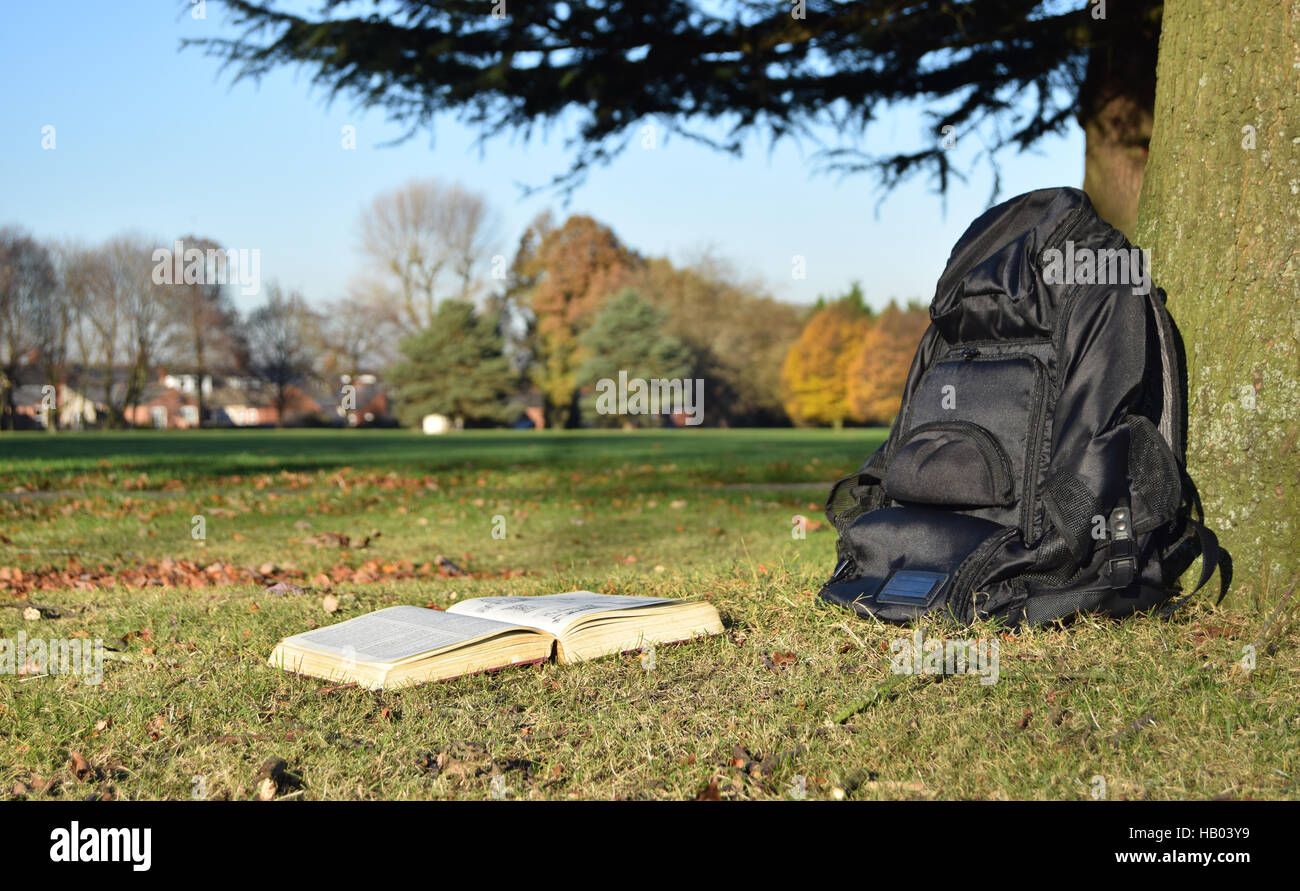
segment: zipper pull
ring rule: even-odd
[[[968,361],[980,356],[980,351],[975,348],[969,348],[963,351],[963,358]]]

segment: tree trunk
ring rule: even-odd
[[[8,369],[0,370],[0,430],[15,430],[16,414],[14,400],[14,393],[15,387],[13,383],[14,377]]]
[[[277,411],[277,415],[275,423],[276,428],[283,428],[285,424],[285,412],[287,403],[286,384],[281,383],[276,385],[276,391],[275,404]]]
[[[1080,89],[1078,121],[1085,134],[1085,173],[1083,187],[1100,216],[1132,239],[1137,219],[1139,198],[1151,134],[1161,13],[1159,4],[1129,0],[1122,4],[1111,4],[1104,18],[1091,19],[1093,41],[1084,81]]]
[[[1300,290],[1300,0],[1241,0],[1231,5],[1212,0],[1169,0],[1165,7],[1159,53],[1154,132],[1140,202],[1137,243],[1151,250],[1156,282],[1168,291],[1170,310],[1184,335],[1189,369],[1189,468],[1201,491],[1207,519],[1233,554],[1235,602],[1262,605],[1277,601],[1300,576]]]
[[[1112,99],[1097,116],[1084,124],[1085,140],[1085,175],[1082,188],[1088,194],[1100,216],[1131,239],[1134,233],[1152,120],[1150,112],[1142,110],[1129,96],[1117,96]]]
[[[197,427],[203,428],[205,419],[205,401],[203,389],[204,380],[206,375],[206,367],[203,334],[196,333],[195,341],[196,371],[197,382],[196,391],[196,398],[198,417]]]

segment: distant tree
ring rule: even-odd
[[[530,304],[532,293],[541,277],[543,270],[535,260],[540,244],[555,226],[551,213],[547,210],[537,215],[521,234],[511,263],[507,269],[504,288],[488,296],[487,303],[497,314],[507,356],[513,369],[525,375],[531,376],[542,352],[537,317]]]
[[[644,300],[636,289],[628,288],[611,297],[579,340],[586,356],[576,373],[579,386],[592,386],[602,379],[617,381],[620,371],[625,372],[628,378],[653,379],[683,379],[690,373],[689,352],[681,341],[665,332],[668,313]],[[644,415],[623,417],[599,415],[594,408],[595,398],[593,394],[584,405],[584,415],[600,426],[659,426],[663,416]]]
[[[68,312],[69,364],[69,380],[83,395],[88,393],[94,367],[98,359],[94,330],[95,290],[102,267],[96,250],[81,243],[68,241],[59,245],[56,254],[62,298]]]
[[[63,248],[59,244],[48,247],[54,270],[54,286],[36,309],[36,346],[44,384],[53,388],[55,401],[45,418],[47,431],[54,432],[59,428],[61,385],[67,383],[70,343],[75,323],[76,306],[64,282],[65,265]]]
[[[534,250],[520,265],[520,275],[535,281],[525,300],[536,321],[538,355],[532,367],[532,377],[547,399],[548,421],[552,426],[577,426],[581,418],[575,374],[582,359],[579,338],[609,296],[630,280],[630,273],[641,264],[640,258],[621,243],[612,230],[588,216],[574,215],[559,227],[547,229]]]
[[[272,388],[274,404],[277,410],[277,427],[284,424],[291,388],[300,388],[314,377],[314,342],[318,340],[319,318],[310,308],[299,291],[286,291],[275,281],[266,287],[267,294],[265,302],[250,314],[247,321],[250,369],[256,377]]]
[[[886,426],[899,411],[904,386],[912,359],[929,322],[928,312],[911,308],[904,312],[892,300],[861,340],[848,366],[847,392],[850,414],[856,421]]]
[[[469,301],[451,299],[441,302],[429,327],[404,339],[400,346],[402,358],[387,374],[394,387],[399,419],[406,425],[417,425],[426,414],[443,414],[458,422],[499,422],[507,419],[506,401],[513,388],[513,376],[502,350],[502,342],[495,319],[480,315]]]
[[[126,424],[125,410],[129,394],[127,385],[117,387],[117,371],[128,352],[126,332],[127,328],[129,294],[134,285],[132,281],[140,275],[137,262],[140,245],[133,246],[131,236],[117,236],[88,252],[82,259],[85,267],[81,274],[87,288],[88,328],[80,337],[92,364],[97,366],[102,387],[102,400],[106,410],[105,426],[120,427]]]
[[[479,270],[496,238],[496,221],[482,194],[431,179],[411,182],[400,188],[377,196],[361,218],[362,249],[386,277],[397,302],[398,315],[407,331],[423,330],[432,319],[437,302],[442,298],[469,299],[480,289]]]
[[[848,366],[873,323],[851,291],[847,298],[832,302],[812,314],[796,342],[790,348],[783,363],[780,381],[784,406],[791,419],[800,426],[826,424],[838,427],[853,416],[848,399]]]
[[[690,353],[691,375],[707,381],[710,423],[733,425],[770,425],[788,422],[780,397],[779,377],[782,361],[801,329],[801,308],[766,297],[760,284],[742,281],[724,262],[706,253],[679,269],[666,258],[652,258],[632,279],[643,297],[668,312],[665,329],[684,343]]]
[[[396,347],[402,328],[400,319],[390,312],[390,305],[382,285],[372,280],[357,280],[350,285],[346,296],[325,306],[321,314],[321,369],[333,375],[357,375],[384,367],[396,359]]]
[[[203,380],[215,369],[231,371],[237,363],[239,315],[225,284],[229,276],[228,255],[215,240],[191,235],[178,239],[186,252],[197,250],[203,253],[201,282],[180,281],[164,286],[171,331],[170,358],[196,374],[198,384],[195,396],[201,425],[207,418]]]
[[[812,312],[817,312],[829,305],[838,302],[843,304],[848,308],[870,317],[874,316],[873,311],[867,303],[864,288],[859,280],[855,280],[850,283],[848,291],[838,297],[819,294],[812,306]]]
[[[129,366],[123,403],[133,416],[166,345],[174,338],[175,322],[169,311],[169,285],[155,283],[153,276],[155,243],[138,235],[115,239],[110,248],[114,275],[124,319],[126,350]]]
[[[37,357],[48,327],[47,311],[50,299],[57,286],[56,269],[49,249],[18,228],[6,227],[0,230],[0,413],[0,429],[14,429],[16,412],[14,398],[19,372]]]

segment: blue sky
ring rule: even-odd
[[[562,131],[529,143],[508,135],[491,141],[482,153],[473,144],[476,133],[449,120],[397,147],[382,146],[402,132],[379,112],[361,113],[342,100],[329,105],[304,71],[280,70],[261,82],[236,84],[198,49],[179,50],[180,39],[230,32],[220,3],[208,2],[206,21],[194,21],[182,3],[165,0],[73,1],[66,3],[6,3],[0,35],[0,83],[4,83],[0,133],[0,224],[18,224],[42,238],[97,241],[123,231],[144,233],[165,245],[189,231],[212,237],[229,248],[260,249],[262,276],[302,290],[311,301],[337,299],[365,264],[357,248],[358,215],[374,196],[414,178],[436,177],[484,192],[502,220],[500,252],[509,257],[524,226],[539,210],[587,213],[611,226],[624,242],[644,254],[686,259],[706,247],[780,298],[805,303],[861,279],[870,303],[880,307],[891,297],[928,300],[953,242],[988,202],[992,177],[982,166],[941,200],[920,177],[893,192],[877,210],[881,189],[869,174],[842,179],[813,174],[812,147],[785,143],[772,150],[756,139],[741,160],[674,138],[650,151],[634,146],[610,166],[595,170],[567,202],[551,191],[522,199],[517,183],[539,185],[567,168]],[[1003,154],[1002,198],[1040,187],[1082,183],[1083,135],[1074,127],[1066,136],[1043,141],[1033,154]],[[923,135],[918,108],[886,111],[865,142],[868,151],[914,148]],[[791,256],[806,257],[807,279],[792,279]],[[356,126],[356,150],[341,149],[343,126]],[[55,126],[56,148],[42,149],[42,127]],[[246,310],[257,297],[236,298]]]

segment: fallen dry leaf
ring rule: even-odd
[[[797,661],[797,656],[792,652],[786,651],[784,652],[774,652],[764,655],[764,663],[766,667],[773,671],[781,672],[789,670]]]
[[[241,567],[219,561],[204,564],[191,560],[167,558],[159,560],[133,561],[128,567],[84,566],[74,558],[69,558],[65,568],[47,567],[34,570],[25,570],[10,566],[0,566],[0,592],[12,595],[15,600],[27,600],[31,593],[67,589],[85,591],[114,587],[137,588],[157,587],[172,588],[195,588],[251,582],[260,583],[266,581],[265,564],[257,568]],[[310,577],[310,584],[323,588],[339,584],[423,578],[467,577],[472,578],[514,578],[528,574],[523,569],[506,569],[489,572],[471,572],[444,556],[438,555],[435,559],[418,566],[406,559],[381,564],[371,560],[360,567],[352,567],[340,562],[326,572],[320,572]],[[306,582],[309,576],[294,567],[275,566],[275,579],[280,583]],[[59,618],[72,610],[27,603],[43,618]],[[362,541],[351,543],[355,547],[365,547],[378,536],[373,533]]]
[[[696,795],[695,800],[700,801],[721,801],[721,795],[717,779],[713,779],[709,784]]]
[[[84,780],[91,775],[91,768],[88,762],[80,752],[73,750],[70,754],[70,760],[69,769],[77,780]]]
[[[259,801],[270,801],[282,792],[289,792],[302,786],[302,777],[288,769],[288,763],[282,758],[273,756],[266,759],[256,775],[256,796]]]
[[[258,783],[256,789],[256,796],[259,801],[270,801],[274,798],[278,790],[278,786],[272,778],[268,777],[264,777]]]
[[[464,571],[456,564],[448,558],[440,554],[435,556],[434,561],[438,568],[441,574],[452,576],[459,576],[464,575]]]
[[[145,735],[152,741],[156,741],[160,739],[166,724],[166,719],[164,715],[158,714],[145,724]]]

